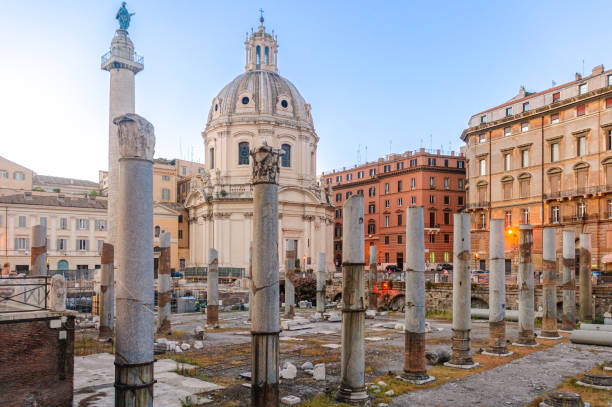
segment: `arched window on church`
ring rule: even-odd
[[[247,142],[240,142],[238,145],[238,164],[241,165],[248,165],[249,163],[249,143]]]
[[[291,146],[288,144],[282,144],[281,148],[284,152],[281,159],[281,166],[284,167],[290,167],[291,165]]]
[[[258,46],[256,48],[256,67],[259,68],[260,68],[261,60],[261,48],[262,47]]]
[[[265,64],[268,65],[269,65],[269,47],[265,47]]]

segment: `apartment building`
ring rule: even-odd
[[[43,225],[47,227],[47,244],[48,266],[51,270],[92,269],[100,267],[100,248],[106,238],[107,222],[106,217],[107,203],[105,197],[81,196],[33,191],[23,191],[0,197],[0,264],[9,263],[12,270],[29,271],[32,236],[32,226]]]
[[[438,264],[452,262],[453,214],[462,210],[465,204],[465,158],[452,152],[447,154],[440,151],[427,151],[422,148],[418,151],[399,154],[392,154],[373,162],[338,171],[324,172],[321,177],[322,182],[332,186],[332,202],[335,206],[334,239],[334,259],[336,266],[340,266],[342,259],[342,206],[345,200],[353,194],[360,194],[364,196],[365,257],[368,262],[370,246],[377,246],[377,263],[385,265],[395,264],[402,268],[405,261],[405,247],[406,243],[405,226],[406,206],[423,206],[425,211],[425,261],[431,269]]]
[[[521,88],[518,95],[507,102],[472,116],[461,137],[466,142],[467,176],[467,211],[471,214],[472,242],[475,266],[488,270],[488,230],[490,218],[500,218],[506,221],[506,257],[507,273],[515,269],[518,255],[518,225],[525,223],[533,224],[534,230],[535,269],[541,268],[542,227],[553,226],[557,228],[557,252],[560,253],[562,230],[573,229],[575,233],[577,246],[580,233],[591,234],[593,266],[604,269],[612,264],[612,72],[599,64],[587,78],[576,74],[575,80],[537,93],[528,92]]]

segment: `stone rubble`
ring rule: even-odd
[[[290,362],[285,362],[284,368],[280,370],[280,378],[292,380],[293,378],[294,380],[297,375],[297,369],[295,365],[294,365]]]

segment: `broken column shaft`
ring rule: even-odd
[[[369,258],[369,280],[368,287],[369,291],[368,294],[369,308],[375,310],[377,309],[377,298],[374,286],[375,287],[377,283],[377,250],[376,246],[372,245],[368,247],[370,251]]]
[[[122,244],[118,247],[120,268],[117,276],[116,299],[115,401],[115,407],[140,407],[153,405],[153,361],[154,318],[153,231],[153,163],[154,143],[153,126],[143,118],[134,114],[127,114],[114,119],[114,123],[118,125],[120,156],[120,174],[121,182],[119,192],[118,213],[120,221],[118,229]]]
[[[579,319],[582,322],[589,320],[592,320],[593,315],[592,304],[592,291],[591,268],[591,238],[590,234],[580,234],[580,242],[579,261],[580,265],[579,274],[579,302],[580,306]]]
[[[563,264],[561,285],[563,292],[563,301],[562,330],[570,331],[576,329],[575,284],[575,238],[573,230],[564,230],[562,242],[563,248]]]
[[[532,226],[528,224],[521,224],[519,230],[519,254],[518,277],[517,282],[518,286],[519,308],[519,329],[517,343],[521,345],[536,345],[534,330],[534,310],[535,306],[534,293],[534,279],[532,255],[533,239],[533,235]]]
[[[207,305],[206,310],[207,326],[212,327],[216,327],[219,325],[218,320],[219,297],[218,290],[218,254],[216,249],[210,247],[208,256],[209,264],[207,278]]]
[[[296,258],[296,249],[294,240],[286,240],[286,249],[285,256],[286,260],[284,294],[285,292],[285,315],[288,317],[293,318],[295,311],[295,288],[291,280],[295,268]]]
[[[40,225],[36,225],[32,227],[31,263],[32,270],[30,275],[34,276],[47,276],[47,247],[46,226]]]
[[[99,330],[99,339],[107,339],[113,337],[114,319],[114,302],[115,298],[114,279],[114,249],[113,245],[107,243],[103,243],[101,257],[100,282],[99,305],[99,313],[100,317]]]
[[[509,353],[506,344],[505,309],[505,268],[504,245],[504,219],[490,219],[490,236],[489,240],[490,248],[490,252],[489,307],[489,346],[487,351],[494,354],[503,355]]]
[[[424,240],[424,211],[423,206],[417,207],[407,207],[406,212],[406,236],[411,236],[406,241],[405,316],[405,340],[404,371],[402,377],[408,380],[418,382],[429,381],[430,377],[427,373],[426,367],[425,342],[425,281],[424,272],[425,268],[424,255],[425,251]]]
[[[540,337],[551,338],[558,338],[557,323],[557,316],[556,273],[556,257],[555,228],[543,228],[543,267],[542,298],[542,328]]]
[[[159,244],[160,252],[158,263],[158,309],[157,332],[163,334],[171,333],[171,324],[170,320],[171,314],[171,251],[171,235],[169,232],[165,232],[161,235]]]
[[[453,245],[453,293],[452,350],[451,358],[447,365],[452,366],[469,366],[474,365],[471,354],[470,345],[471,315],[470,254],[470,214],[462,214],[453,214],[454,222]]]
[[[252,366],[251,405],[257,407],[278,406],[280,401],[279,396],[279,338],[280,326],[279,293],[278,236],[278,180],[280,150],[264,145],[250,152],[253,163],[253,271],[251,285],[253,294],[252,315]]]
[[[343,246],[342,315],[341,384],[336,396],[339,401],[351,403],[359,403],[368,399],[365,384],[365,349],[364,345],[365,333],[365,312],[364,279],[365,258],[364,249],[364,232],[363,217],[364,213],[363,196],[359,195],[352,195],[345,202],[343,206]]]
[[[325,287],[326,283],[325,266],[326,257],[325,253],[319,253],[318,258],[316,280],[316,308],[317,312],[323,314],[325,311]]]

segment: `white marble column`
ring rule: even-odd
[[[114,275],[114,247],[110,244],[103,242],[101,258],[100,281],[99,306],[100,319],[99,328],[99,339],[105,339],[112,338],[114,327],[115,280]]]
[[[143,118],[134,114],[127,114],[116,118],[114,122],[118,127],[121,181],[118,199],[119,234],[121,241],[118,248],[120,268],[117,276],[116,297],[115,400],[115,406],[153,406],[153,374],[154,310],[153,241],[153,160],[155,140],[153,126]]]
[[[171,279],[171,236],[170,232],[164,232],[160,237],[159,243],[160,253],[158,263],[158,299],[157,332],[161,334],[166,334],[171,333],[171,298],[172,294]]]
[[[563,262],[562,281],[563,303],[562,326],[562,330],[568,331],[575,330],[576,325],[575,283],[575,236],[573,230],[563,230]]]

